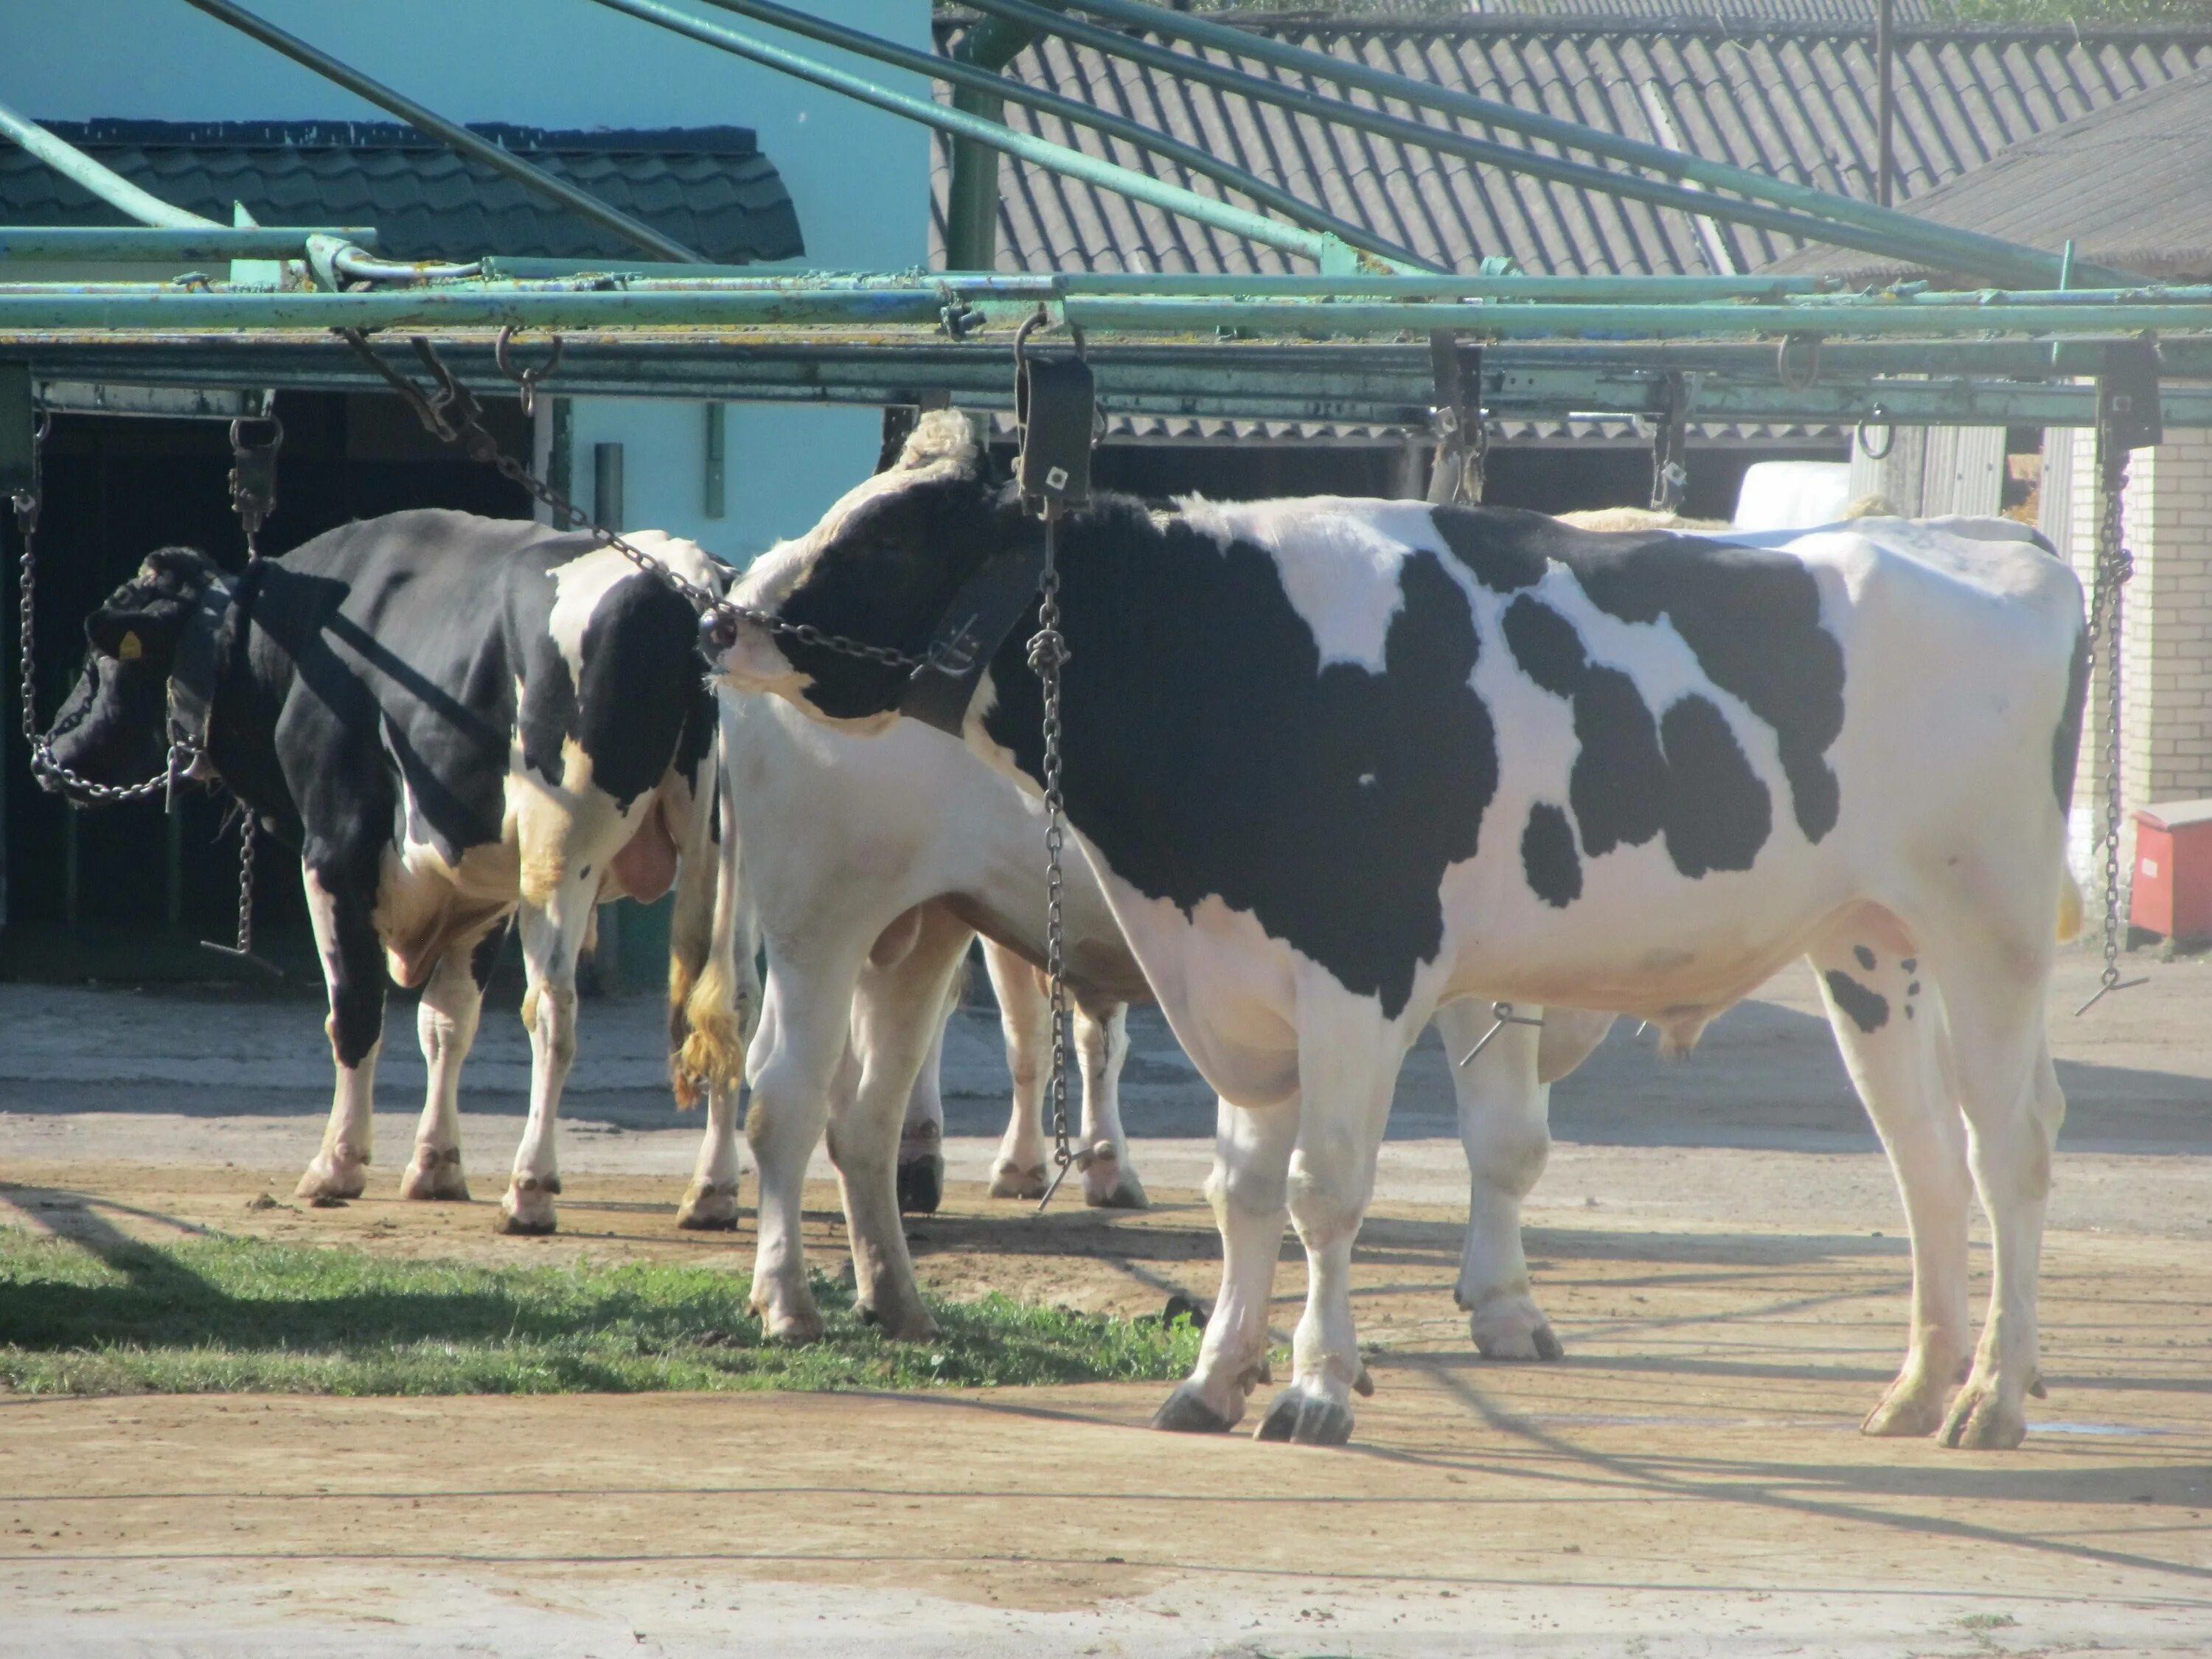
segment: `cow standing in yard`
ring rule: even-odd
[[[1794,956],[1814,962],[1848,1066],[1890,1154],[1912,1228],[1914,1306],[1905,1364],[1866,1428],[1986,1448],[2017,1444],[2036,1370],[2036,1276],[2053,1142],[2064,1108],[2043,1031],[2047,975],[2073,892],[2063,848],[2087,672],[2079,584],[2019,526],[1865,520],[1764,550],[1662,534],[1595,536],[1530,514],[1334,499],[1161,508],[1109,497],[1061,523],[1067,815],[1080,848],[1182,1043],[1223,1099],[1212,1194],[1224,1244],[1224,1285],[1197,1369],[1155,1419],[1167,1429],[1226,1430],[1265,1372],[1267,1306],[1286,1211],[1306,1248],[1310,1280],[1291,1383],[1261,1422],[1262,1437],[1340,1443],[1361,1375],[1346,1271],[1402,1055],[1437,1008],[1464,997],[1615,1009],[1651,1020],[1674,1052]],[[1041,532],[1008,488],[990,483],[963,418],[926,416],[893,469],[851,491],[811,533],[758,561],[738,592],[788,623],[921,654],[978,573],[1041,562]],[[903,673],[742,622],[721,659],[729,679],[863,732],[890,726],[909,690]],[[1040,685],[1025,657],[1026,621],[999,642],[962,721],[966,742],[1034,788],[1042,769]],[[1980,1346],[1948,1413],[1945,1398],[1967,1352],[1968,1170],[1994,1230],[1996,1274]]]
[[[651,900],[679,883],[671,971],[672,1066],[679,1098],[710,1091],[723,1116],[742,1061],[743,965],[709,957],[715,893],[714,704],[700,669],[693,608],[668,586],[584,534],[425,509],[349,524],[233,576],[189,548],[159,550],[87,621],[93,653],[51,737],[57,761],[96,782],[135,779],[159,768],[173,706],[204,711],[196,778],[229,787],[263,829],[300,852],[307,903],[329,993],[336,1091],[322,1146],[297,1188],[301,1197],[349,1198],[364,1191],[371,1155],[373,1079],[383,1033],[386,979],[422,991],[417,1023],[429,1084],[403,1197],[465,1199],[456,1096],[497,942],[519,911],[532,1064],[529,1116],[501,1208],[504,1231],[546,1233],[556,1225],[556,1111],[575,1048],[577,961],[589,947],[597,904],[623,896]],[[716,578],[692,544],[645,532],[630,538],[702,587]]]

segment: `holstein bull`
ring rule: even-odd
[[[194,550],[160,550],[87,621],[93,653],[52,735],[59,763],[97,781],[137,778],[159,767],[173,703],[204,732],[195,777],[228,787],[266,831],[296,848],[328,992],[337,1090],[322,1145],[297,1188],[301,1197],[352,1197],[364,1191],[372,1151],[372,1092],[389,976],[422,992],[417,1030],[428,1069],[428,1093],[402,1196],[465,1199],[457,1110],[459,1073],[477,1030],[483,987],[507,921],[519,910],[533,1064],[529,1117],[501,1209],[506,1231],[544,1233],[556,1225],[556,1109],[575,1051],[576,972],[600,902],[658,896],[680,878],[670,975],[678,1095],[732,1088],[743,1056],[738,968],[708,959],[714,922],[714,701],[700,669],[693,611],[667,586],[585,536],[446,511],[411,511],[343,526],[232,577]],[[708,561],[690,544],[643,533],[632,538],[698,585],[714,580]]]
[[[1346,1274],[1401,1056],[1437,1008],[1461,997],[1609,1008],[1650,1019],[1675,1051],[1794,956],[1814,963],[1848,1066],[1898,1170],[1914,1240],[1914,1308],[1904,1366],[1866,1427],[1982,1448],[2017,1443],[2036,1370],[2036,1279],[2053,1139],[2064,1108],[2044,1036],[2045,990],[2064,908],[2079,911],[2062,854],[2087,664],[2075,577],[2015,525],[1860,520],[1763,550],[1666,534],[1594,535],[1531,514],[1336,499],[1162,507],[1109,497],[1064,522],[1066,809],[1079,846],[1183,1047],[1224,1099],[1212,1192],[1224,1246],[1224,1285],[1197,1368],[1155,1419],[1167,1429],[1224,1430],[1238,1421],[1266,1364],[1266,1311],[1285,1210],[1308,1251],[1310,1292],[1294,1342],[1295,1376],[1259,1425],[1261,1437],[1340,1443],[1361,1376]],[[740,586],[746,600],[829,632],[919,653],[970,610],[971,577],[1039,563],[1040,534],[1007,489],[988,483],[964,420],[925,418],[893,469],[853,490],[811,533],[757,562]],[[905,675],[745,624],[722,657],[727,677],[857,732],[890,726],[908,691]],[[962,717],[966,742],[1035,788],[1042,763],[1040,687],[1024,657],[1026,617],[995,647]],[[1966,1352],[1968,1167],[1994,1230],[1996,1276],[1981,1343],[1948,1415],[1944,1399]]]
[[[769,968],[763,1017],[748,1055],[754,1086],[745,1126],[759,1170],[762,1207],[752,1301],[772,1336],[811,1340],[823,1329],[809,1288],[799,1221],[805,1169],[825,1127],[842,1186],[861,1304],[892,1334],[927,1340],[935,1328],[920,1298],[889,1173],[895,1144],[905,1164],[937,1151],[943,1118],[938,1084],[946,990],[976,928],[982,928],[1014,1085],[1013,1110],[992,1171],[994,1196],[1036,1198],[1048,1176],[1042,1108],[1050,1056],[1048,1009],[1036,963],[1045,947],[1041,805],[957,743],[910,720],[875,738],[848,736],[804,716],[782,700],[735,693],[725,698],[722,730],[735,800],[723,846],[724,882],[765,925]],[[1561,1347],[1533,1298],[1520,1237],[1520,1204],[1542,1170],[1548,1146],[1543,1085],[1573,1067],[1604,1034],[1608,1017],[1559,1010],[1540,1031],[1509,1027],[1454,1078],[1470,1174],[1470,1218],[1457,1294],[1480,1352],[1497,1358],[1557,1358]],[[1078,859],[1066,869],[1066,911],[1085,1166],[1066,1186],[1092,1206],[1132,1207],[1146,1201],[1119,1113],[1118,1079],[1127,1054],[1126,1002],[1152,996],[1089,868]],[[734,1123],[684,1201],[687,1225],[730,1224],[737,1213]],[[1483,1006],[1462,1003],[1439,1011],[1436,1020],[1449,1053],[1464,1055],[1493,1024]],[[728,952],[750,959],[750,937]]]

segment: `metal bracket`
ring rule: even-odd
[[[1434,504],[1476,504],[1483,499],[1488,436],[1482,412],[1483,347],[1441,331],[1429,337],[1431,368],[1436,391],[1431,416],[1437,443],[1428,493],[1428,500]]]
[[[1041,357],[1030,355],[1025,337],[1038,319],[1032,318],[1017,340],[1016,416],[1021,434],[1016,473],[1024,503],[1040,516],[1048,517],[1086,504],[1091,497],[1091,453],[1096,434],[1097,409],[1094,378],[1079,347],[1073,354]]]
[[[2097,424],[2108,453],[2118,453],[2159,444],[2164,436],[2157,343],[2146,339],[2113,342],[2106,344],[2103,372],[2098,376]]]
[[[1686,487],[1686,443],[1690,408],[1695,395],[1693,378],[1680,371],[1671,371],[1659,378],[1660,407],[1656,412],[1653,447],[1653,475],[1650,505],[1653,511],[1672,514],[1680,512]]]

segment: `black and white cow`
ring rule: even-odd
[[[556,1226],[555,1112],[574,1053],[576,964],[591,940],[596,904],[615,897],[655,898],[680,879],[671,972],[672,1067],[680,1098],[731,1090],[742,1063],[741,966],[710,957],[715,897],[714,701],[700,669],[693,610],[667,586],[582,534],[426,509],[348,524],[232,577],[191,549],[159,550],[86,623],[93,653],[51,738],[58,761],[97,782],[136,779],[159,767],[173,705],[204,708],[204,750],[194,776],[228,787],[270,834],[296,848],[328,990],[337,1089],[323,1143],[297,1188],[302,1197],[350,1197],[363,1192],[371,1157],[373,1078],[382,1038],[386,979],[422,990],[417,1028],[428,1069],[428,1096],[401,1194],[411,1199],[465,1199],[456,1094],[497,942],[519,909],[533,1063],[529,1117],[501,1209],[505,1231],[544,1233]],[[631,538],[698,585],[714,581],[711,563],[690,544],[644,532]]]
[[[1467,997],[1615,1010],[1650,1018],[1677,1050],[1794,956],[1820,972],[1838,1042],[1899,1174],[1913,1233],[1915,1302],[1905,1364],[1867,1428],[1982,1447],[2017,1444],[2036,1371],[2036,1277],[2053,1140],[2064,1108],[2044,1036],[2044,997],[2065,898],[2064,825],[2085,684],[2081,599],[2075,577],[2014,525],[1859,520],[1766,550],[1663,534],[1596,536],[1530,514],[1337,499],[1164,507],[1108,497],[1063,523],[1067,815],[1113,912],[1186,1050],[1224,1100],[1212,1192],[1224,1243],[1224,1286],[1197,1370],[1159,1412],[1161,1427],[1224,1430],[1239,1420],[1265,1362],[1267,1306],[1286,1211],[1307,1249],[1310,1285],[1290,1386],[1263,1419],[1262,1437],[1341,1442],[1360,1368],[1347,1273],[1401,1059],[1438,1007]],[[926,417],[894,468],[852,490],[811,532],[757,562],[739,591],[789,621],[915,653],[966,611],[971,578],[1038,559],[1039,529],[988,480],[963,419]],[[902,674],[745,624],[721,659],[727,678],[861,732],[890,725],[909,690]],[[961,721],[968,744],[1036,787],[1041,696],[1020,622],[996,648]],[[1970,1166],[1996,1236],[1996,1288],[1972,1369],[1947,1414],[1946,1395],[1968,1352],[1966,1227]]]

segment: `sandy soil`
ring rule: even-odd
[[[1378,1389],[1342,1452],[1158,1437],[1141,1428],[1164,1388],[1109,1386],[924,1396],[675,1396],[442,1400],[152,1399],[0,1401],[0,1653],[1431,1654],[1516,1647],[1554,1654],[2201,1652],[2212,1650],[2212,981],[2202,963],[2153,964],[2154,983],[2081,1023],[2069,1018],[2095,964],[2069,957],[2057,1040],[2073,1106],[2045,1262],[2045,1367],[2051,1388],[2020,1452],[1966,1455],[1853,1432],[1900,1351],[1908,1270],[1894,1194],[1795,981],[1723,1023],[1695,1063],[1659,1070],[1624,1032],[1556,1101],[1562,1143],[1528,1218],[1538,1291],[1570,1351],[1558,1366],[1484,1364],[1450,1304],[1465,1183],[1437,1055],[1416,1056],[1359,1255],[1358,1310]],[[495,1238],[488,1223],[514,1127],[495,1043],[471,1096],[475,1205],[402,1206],[382,1191],[338,1210],[291,1208],[289,1184],[319,1127],[313,1010],[294,1001],[190,1000],[0,987],[0,1224],[169,1237],[198,1227],[483,1261],[644,1255],[743,1263],[752,1236],[684,1237],[670,1224],[695,1135],[655,1102],[648,1007],[595,1007],[569,1119],[562,1237]],[[1173,1289],[1211,1295],[1218,1256],[1196,1185],[1211,1107],[1156,1031],[1141,1041],[1130,1095],[1153,1212],[1031,1216],[981,1195],[999,1083],[980,1017],[953,1045],[953,1186],[945,1213],[912,1226],[924,1279],[946,1296],[993,1288],[1085,1306],[1151,1310]],[[388,1064],[383,1163],[397,1174],[414,1082]],[[833,1267],[842,1242],[828,1187],[812,1192],[809,1244]],[[1304,1272],[1286,1250],[1276,1322],[1294,1321]]]

